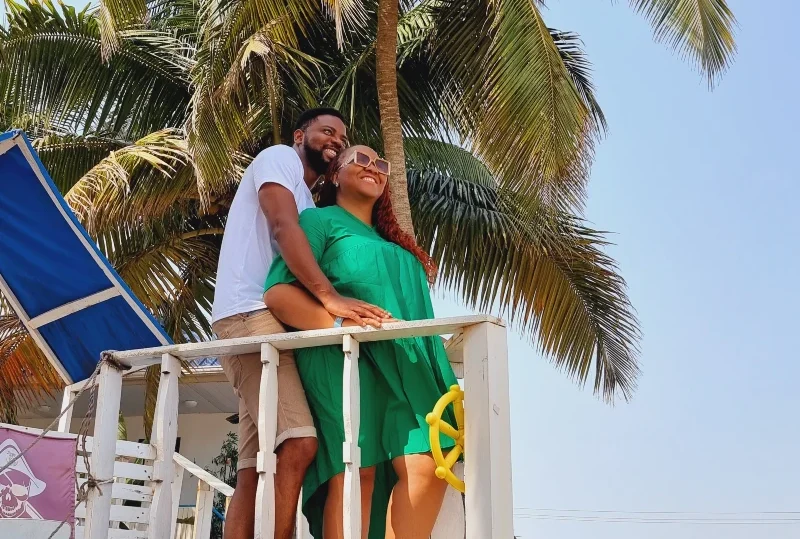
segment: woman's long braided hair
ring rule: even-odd
[[[434,284],[438,270],[436,264],[427,252],[419,246],[413,236],[402,230],[398,223],[392,207],[389,184],[387,183],[382,194],[377,200],[373,208],[373,221],[376,231],[386,240],[396,244],[413,254],[421,263],[426,273],[429,283]],[[337,189],[333,181],[341,168],[341,162],[345,153],[341,153],[335,160],[331,162],[325,175],[321,178],[316,190],[317,207],[325,207],[335,205]]]

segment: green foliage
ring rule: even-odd
[[[207,471],[217,477],[225,483],[232,487],[236,488],[238,457],[238,435],[229,431],[221,447],[220,454],[212,460],[213,468],[206,468]],[[212,527],[210,539],[222,539],[222,522],[215,514],[212,519]],[[217,492],[214,501],[214,508],[221,514],[225,514],[226,499],[221,493]]]

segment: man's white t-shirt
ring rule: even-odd
[[[276,145],[261,151],[246,170],[230,209],[221,247],[212,314],[212,323],[230,316],[264,308],[263,295],[267,274],[273,259],[278,252],[278,246],[269,228],[267,220],[260,207],[258,193],[261,186],[268,182],[282,185],[292,193],[299,213],[314,205],[311,192],[305,182],[302,162],[294,149],[285,145]]]

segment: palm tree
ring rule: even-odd
[[[378,0],[377,12],[376,73],[383,140],[386,154],[394,162],[404,163],[403,134],[396,79],[398,67],[402,68],[408,43],[432,58],[430,77],[437,80],[446,91],[440,94],[453,118],[451,125],[488,165],[501,186],[520,193],[532,189],[555,190],[546,197],[549,203],[573,210],[581,210],[594,144],[606,123],[592,95],[585,64],[581,60],[574,35],[548,29],[539,8],[543,0],[426,0],[411,3],[394,0]],[[653,23],[656,38],[667,42],[700,65],[710,84],[723,72],[735,50],[732,28],[736,21],[724,0],[632,0],[630,5]],[[413,230],[405,192],[404,170],[400,169],[393,179],[395,206],[405,227]]]
[[[182,0],[124,0],[80,10],[50,2],[7,0],[9,23],[0,33],[0,128],[25,127],[35,138],[38,151],[70,205],[128,284],[178,341],[208,338],[210,305],[222,229],[240,174],[258,147],[290,139],[289,127],[300,110],[323,103],[339,107],[350,117],[354,139],[386,150],[388,158],[407,165],[408,188],[393,183],[395,197],[408,197],[418,239],[441,264],[440,285],[459,292],[470,307],[502,310],[512,323],[580,383],[594,371],[594,388],[606,398],[629,397],[636,385],[638,326],[614,262],[603,253],[604,235],[585,226],[579,216],[591,148],[605,121],[588,78],[589,66],[575,34],[543,28],[535,37],[546,44],[538,48],[508,2],[432,1],[401,3],[396,25],[390,17],[384,29],[373,14],[386,3],[326,0],[321,11],[316,1]],[[0,411],[13,412],[15,390],[50,391],[60,383],[5,302],[0,299]],[[709,73],[719,73],[732,49],[719,45],[723,57],[701,62]],[[547,78],[529,66],[530,54],[551,70]],[[725,33],[715,19],[704,25],[706,35]],[[398,47],[387,47],[382,37],[394,26]],[[507,97],[486,103],[490,85]],[[411,228],[409,215],[395,198],[396,207]],[[395,52],[395,59],[377,63],[375,58]],[[539,12],[531,4],[528,21]],[[536,86],[518,98],[514,92]],[[526,48],[513,55],[517,41]],[[542,100],[548,87],[554,99]]]

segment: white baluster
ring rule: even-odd
[[[211,532],[213,503],[214,499],[214,492],[208,484],[201,480],[198,480],[196,503],[195,510],[195,532],[194,539],[209,539]]]
[[[148,525],[148,538],[153,539],[171,539],[173,513],[172,492],[172,484],[175,474],[173,456],[177,439],[178,425],[178,407],[179,403],[178,380],[181,374],[181,364],[177,357],[165,353],[162,357],[160,378],[155,409],[151,443],[155,447],[156,457],[153,464],[153,474],[154,490]]]
[[[172,515],[171,524],[170,539],[176,539],[177,527],[177,517],[179,509],[180,499],[184,474],[184,468],[176,464],[174,472],[174,475],[172,483]]]
[[[118,416],[121,396],[122,374],[108,363],[103,363],[97,379],[97,394],[93,444],[90,460],[91,472],[97,481],[112,480],[116,450]],[[107,539],[109,526],[112,492],[112,484],[106,484],[90,489],[86,506],[86,515],[84,539]]]
[[[358,443],[360,420],[360,387],[358,366],[359,350],[359,343],[349,335],[345,335],[343,342],[344,360],[343,383],[343,412],[345,440],[343,447],[345,470],[343,511],[344,525],[344,537],[348,539],[361,539],[360,450]]]
[[[277,369],[279,362],[279,351],[273,346],[265,342],[261,348],[262,373],[259,396],[258,432],[259,440],[259,450],[257,458],[257,469],[259,476],[256,497],[255,539],[273,539],[275,523],[275,503],[274,476],[276,469],[276,457],[274,453],[277,424],[277,404],[278,400],[277,385]]]

